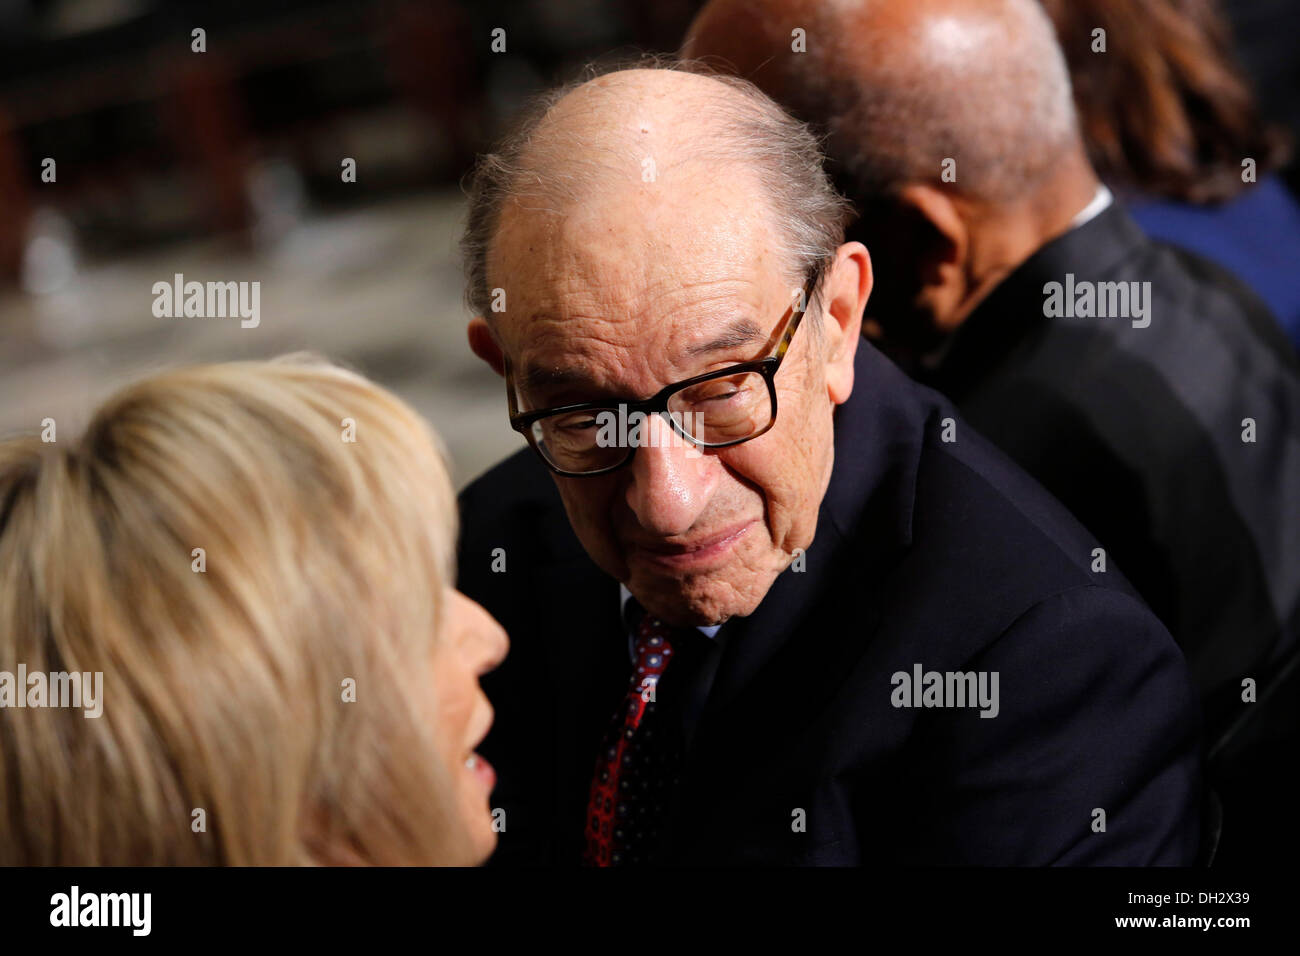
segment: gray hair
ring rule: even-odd
[[[473,314],[489,316],[488,256],[506,202],[525,195],[563,196],[578,201],[590,180],[577,171],[549,163],[543,176],[537,154],[555,152],[538,148],[538,131],[553,108],[570,93],[596,78],[629,69],[661,69],[707,75],[726,92],[706,107],[717,122],[708,142],[692,148],[699,155],[714,155],[726,162],[740,162],[756,174],[767,200],[792,284],[823,270],[831,263],[853,216],[852,206],[836,192],[824,168],[820,142],[807,126],[791,117],[755,85],[739,78],[719,74],[696,62],[664,57],[646,57],[628,65],[588,66],[580,78],[540,94],[527,106],[495,149],[481,156],[468,177],[468,217],[461,248],[467,285],[466,301]],[[590,154],[590,145],[586,144],[569,155]],[[581,161],[600,163],[587,155]]]

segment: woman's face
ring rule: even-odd
[[[489,732],[493,719],[493,710],[478,684],[478,678],[500,664],[508,651],[508,639],[502,627],[479,605],[457,591],[450,591],[444,635],[435,647],[434,676],[437,712],[435,732],[440,753],[447,755],[452,783],[452,809],[456,823],[468,836],[475,855],[473,859],[448,861],[462,866],[482,863],[495,849],[496,839],[489,798],[496,781],[493,768],[473,750]]]

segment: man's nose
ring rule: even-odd
[[[643,440],[629,467],[631,478],[626,491],[627,502],[643,529],[656,536],[665,537],[683,534],[692,527],[712,496],[718,484],[718,463],[710,456],[680,437],[660,415],[650,415],[643,430]]]

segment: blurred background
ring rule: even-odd
[[[523,443],[507,426],[503,385],[468,349],[457,243],[464,219],[460,178],[526,96],[599,56],[675,47],[697,5],[689,0],[569,0],[456,3],[445,0],[220,0],[0,0],[0,433],[37,428],[44,417],[76,430],[97,401],[123,382],[157,366],[315,350],[359,370],[398,392],[436,425],[451,452],[458,487]],[[155,318],[153,285],[180,273],[189,281],[260,281],[260,324],[243,329],[238,318]],[[505,28],[506,52],[492,52],[492,30]],[[344,182],[343,160],[355,160],[355,182]],[[206,53],[194,52],[196,27],[203,29]]]
[[[596,59],[675,49],[702,0],[220,0],[0,0],[0,433],[37,428],[46,416],[76,430],[95,403],[120,384],[158,366],[314,350],[358,369],[399,393],[434,423],[451,451],[458,486],[522,444],[506,425],[503,386],[468,350],[457,243],[463,220],[462,175],[527,95]],[[1300,131],[1300,4],[1295,0],[1230,0],[1239,51],[1268,116]],[[188,281],[260,281],[260,324],[248,329],[236,319],[155,318],[153,285],[179,273]],[[492,50],[495,28],[505,29],[505,52]],[[346,159],[355,160],[355,182],[343,181]]]

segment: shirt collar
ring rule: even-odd
[[[1093,198],[1073,219],[1070,224],[1070,229],[1075,229],[1089,222],[1106,209],[1113,203],[1113,194],[1105,184],[1100,184]]]
[[[620,581],[620,606],[623,618],[626,621],[627,603],[632,597],[631,592]],[[707,637],[714,638],[722,625],[712,625],[710,626],[698,626],[698,630]],[[635,662],[634,641],[634,636],[629,630],[629,652]]]

